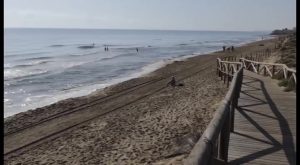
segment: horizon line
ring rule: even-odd
[[[131,28],[133,29],[127,28],[122,28],[124,29],[118,28],[79,28],[61,27],[4,27],[4,29],[74,29],[91,30],[136,30],[153,31],[214,31],[231,32],[266,32],[276,30],[278,29],[268,30],[201,30],[183,29],[145,29]]]

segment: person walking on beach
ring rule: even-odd
[[[221,47],[223,48],[223,52],[225,52],[226,48],[226,46]]]
[[[234,50],[234,46],[232,46],[231,49],[232,53]]]
[[[137,53],[138,52],[138,48],[136,48]]]

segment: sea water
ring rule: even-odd
[[[175,59],[181,59],[192,56],[214,51],[221,50],[223,45],[228,46],[236,46],[259,40],[260,40],[263,34],[265,39],[272,36],[268,36],[269,32],[246,32],[204,31],[144,30],[113,30],[83,29],[51,29],[9,28],[4,30],[4,117],[10,116],[17,113],[51,104],[60,100],[68,98],[86,95],[98,89],[148,73],[170,62]],[[109,50],[105,51],[105,45]]]

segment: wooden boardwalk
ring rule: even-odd
[[[239,100],[238,101],[238,107],[235,111],[234,128],[234,132],[230,134],[228,157],[228,163],[231,164],[288,164],[296,164],[296,96],[295,92],[284,92],[282,88],[277,85],[277,81],[273,80],[269,77],[265,77],[249,71],[244,70],[244,74],[242,87]]]

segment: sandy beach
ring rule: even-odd
[[[4,164],[182,164],[182,160],[187,156],[195,143],[202,134],[213,116],[214,112],[227,92],[227,86],[216,76],[216,58],[224,56],[240,56],[264,50],[268,48],[273,50],[276,39],[271,39],[251,43],[240,47],[236,47],[234,51],[218,52],[192,57],[182,61],[176,61],[147,75],[117,84],[95,92],[86,96],[64,100],[45,107],[21,113],[5,119],[4,127],[5,137],[5,150],[18,147],[19,143],[15,139],[21,138],[30,141],[35,139],[35,134],[41,136],[45,133],[57,130],[88,119],[93,119],[79,125],[75,128],[65,131],[59,137],[41,144],[21,154],[6,159]],[[44,120],[51,116],[71,110],[81,105],[89,105],[101,98],[106,98],[101,102],[70,114],[43,123],[44,126],[30,127],[17,134],[9,134],[12,132]],[[173,75],[183,86],[170,87],[166,85]],[[162,80],[138,88],[134,86],[160,79]],[[130,87],[136,89],[123,95],[119,94]]]

